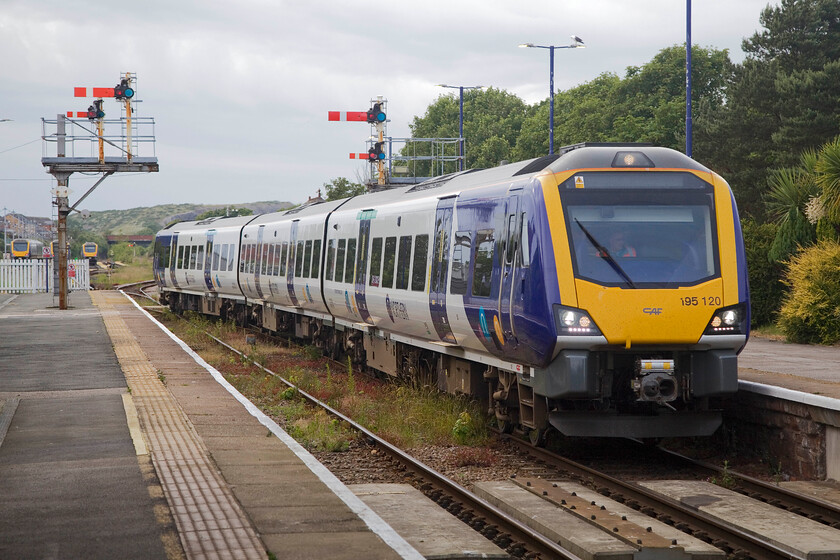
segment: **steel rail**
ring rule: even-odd
[[[730,476],[734,481],[735,485],[732,489],[752,498],[760,500],[824,524],[840,529],[840,505],[828,502],[815,497],[790,490],[777,485],[702,461],[685,456],[670,450],[659,447],[660,451],[668,456],[685,462],[696,468],[703,469],[718,476]]]
[[[716,541],[726,542],[734,551],[740,550],[757,560],[799,559],[799,557],[780,547],[745,531],[725,524],[705,513],[689,507],[676,500],[667,497],[636,484],[625,482],[544,449],[535,447],[517,438],[500,433],[502,438],[512,442],[544,462],[589,481],[596,485],[601,494],[605,489],[610,493],[623,495],[625,502],[636,502],[642,510],[649,508],[657,513],[661,520],[669,519],[675,524],[683,523],[695,529],[694,533],[701,531]]]
[[[544,536],[518,521],[445,476],[409,455],[316,397],[307,393],[285,378],[256,362],[250,361],[257,367],[295,390],[309,402],[323,409],[364,435],[370,441],[415,473],[431,483],[435,487],[448,494],[455,500],[463,503],[465,508],[473,510],[477,518],[483,518],[487,525],[495,525],[499,533],[508,533],[514,543],[521,543],[535,554],[544,559],[555,558],[570,560],[580,560],[580,558]],[[244,358],[248,359],[247,355],[209,333],[204,334],[222,346]]]

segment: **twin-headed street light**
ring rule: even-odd
[[[464,145],[463,118],[463,112],[464,90],[475,89],[483,89],[484,86],[479,85],[477,86],[459,86],[443,84],[435,84],[439,87],[458,89],[460,102],[459,109],[459,157],[460,155],[459,164],[459,170],[464,170],[464,160],[465,156]]]
[[[549,154],[554,153],[554,105],[553,101],[554,93],[554,49],[577,48],[585,48],[584,42],[578,36],[571,36],[572,41],[571,44],[558,46],[552,45],[536,45],[532,43],[528,43],[520,44],[519,47],[524,48],[540,48],[549,49],[550,53],[550,78],[549,133]]]

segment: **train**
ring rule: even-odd
[[[31,239],[13,239],[11,243],[11,253],[13,258],[43,258],[47,255],[44,251],[44,245],[42,241]]]
[[[97,263],[98,247],[97,243],[93,242],[85,242],[82,246],[82,257],[89,259],[89,264],[94,265]]]
[[[255,216],[209,219],[172,224],[156,234],[153,267],[162,302],[178,313],[188,310],[305,339],[332,356],[345,356],[385,375],[433,384],[443,391],[487,400],[489,414],[503,432],[519,430],[540,445],[553,429],[569,437],[623,437],[647,439],[712,435],[721,425],[720,399],[737,391],[737,357],[749,338],[750,312],[747,267],[737,207],[730,187],[721,176],[680,152],[662,147],[587,143],[566,147],[551,155],[489,169],[460,171],[411,186],[402,186],[335,201],[317,201],[289,210]]]

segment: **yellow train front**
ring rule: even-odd
[[[546,262],[546,292],[552,307],[556,342],[552,362],[519,377],[519,386],[547,399],[546,419],[563,434],[575,436],[620,436],[650,438],[709,435],[720,426],[721,416],[710,399],[737,391],[737,357],[749,335],[749,298],[745,256],[738,214],[730,188],[721,177],[681,153],[669,149],[639,146],[588,145],[568,150],[539,177],[545,208],[541,236],[551,240],[553,263]]]
[[[95,242],[85,242],[82,247],[82,254],[83,258],[89,259],[89,264],[94,266],[97,262],[98,246]]]

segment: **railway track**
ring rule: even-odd
[[[332,407],[297,387],[291,381],[255,362],[251,363],[295,390],[314,406],[322,408],[363,435],[366,440],[413,475],[417,485],[425,494],[511,554],[524,558],[578,558],[548,538],[512,517],[455,482],[394,446]],[[720,522],[699,510],[630,482],[624,481],[513,437],[499,434],[537,462],[570,475],[603,495],[677,528],[725,551],[730,558],[766,560],[796,557],[769,540]],[[699,461],[665,450],[660,450],[666,457],[689,465],[698,472],[698,477],[710,476],[727,477],[730,488],[747,496],[836,528],[840,528],[840,507],[796,492]],[[121,287],[140,297],[154,300],[139,284]],[[247,360],[246,355],[218,338],[208,334],[217,344]]]

